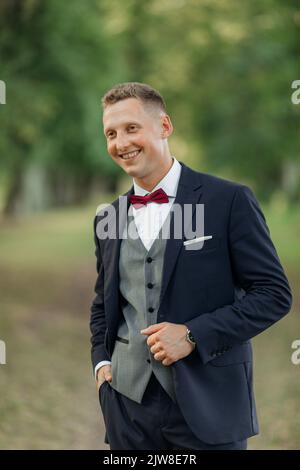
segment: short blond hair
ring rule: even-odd
[[[101,100],[103,110],[108,106],[123,100],[130,98],[135,98],[141,100],[144,104],[159,108],[162,111],[166,113],[166,104],[163,98],[159,92],[151,86],[147,84],[136,82],[127,82],[118,84],[105,93]]]

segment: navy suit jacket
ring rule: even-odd
[[[184,233],[180,240],[172,237],[167,241],[164,260],[160,305],[157,315],[157,322],[169,322],[188,325],[198,345],[191,354],[171,365],[178,404],[190,428],[199,439],[210,444],[219,444],[244,439],[258,433],[258,428],[252,380],[252,350],[250,339],[265,330],[290,311],[292,298],[291,291],[270,236],[264,216],[253,193],[248,187],[213,176],[195,171],[180,162],[182,169],[175,201],[179,205],[188,204],[204,204],[205,235],[211,235],[212,239],[205,241],[202,249],[187,251],[183,245]],[[118,327],[121,317],[118,265],[121,239],[111,239],[99,240],[96,234],[96,227],[99,220],[108,214],[104,211],[96,216],[94,224],[98,277],[95,288],[96,296],[91,306],[92,358],[93,367],[102,360],[110,360],[114,347]],[[112,203],[118,212],[118,199]],[[190,221],[194,221],[195,213],[194,209]],[[125,195],[133,194],[133,188]]]

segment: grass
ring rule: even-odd
[[[21,221],[2,224],[0,239],[0,272],[1,304],[0,336],[6,343],[8,363],[0,368],[0,388],[2,392],[0,406],[0,449],[95,449],[108,448],[103,442],[104,430],[90,360],[89,306],[94,294],[93,289],[96,277],[92,228],[94,208],[55,211],[30,217]]]
[[[1,299],[0,338],[6,342],[7,352],[7,364],[0,367],[0,449],[108,449],[103,442],[104,429],[90,363],[89,306],[94,294],[93,289],[96,278],[92,226],[95,207],[83,207],[53,211],[18,220],[0,224],[0,281]],[[278,206],[264,207],[271,234],[294,291],[294,303],[293,312],[254,340],[254,359],[255,387],[261,434],[249,440],[249,449],[295,449],[299,447],[300,437],[299,419],[297,415],[300,399],[299,366],[293,365],[290,361],[292,340],[300,339],[300,332],[297,314],[300,308],[300,297],[297,291],[300,275],[300,209]]]

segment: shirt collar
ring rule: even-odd
[[[169,197],[176,197],[177,189],[180,176],[181,172],[181,166],[174,156],[172,156],[173,162],[172,166],[168,172],[164,177],[153,189],[151,193],[160,188],[162,188]],[[133,180],[134,190],[134,195],[144,196],[150,192],[141,187]]]

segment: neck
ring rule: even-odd
[[[144,189],[149,192],[151,192],[155,187],[165,176],[169,171],[171,168],[173,164],[173,160],[171,156],[171,154],[168,159],[166,161],[164,165],[160,166],[159,170],[154,174],[150,174],[142,178],[134,178],[134,180],[138,185]]]

